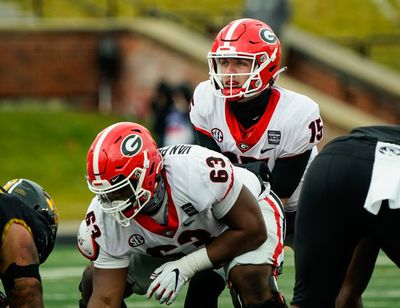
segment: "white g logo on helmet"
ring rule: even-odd
[[[143,140],[142,139],[139,135],[133,134],[132,135],[128,135],[123,141],[121,144],[121,153],[125,156],[130,157],[134,156],[140,152],[142,148],[143,144]]]
[[[267,43],[271,44],[276,43],[277,39],[276,35],[269,29],[268,28],[264,28],[260,30],[260,34],[259,34],[262,40],[263,40]]]

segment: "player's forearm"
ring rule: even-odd
[[[207,251],[211,261],[215,265],[217,265],[230,260],[239,255],[257,248],[267,239],[267,233],[265,223],[259,205],[257,201],[247,187],[244,184],[232,208],[219,220],[229,228],[217,237],[214,241],[207,245]]]
[[[288,158],[278,159],[275,164],[274,168],[272,171],[272,180],[271,188],[281,199],[288,198],[293,194],[299,184],[302,177],[304,173],[311,154],[312,150],[308,150],[302,154]]]
[[[251,251],[257,248],[264,243],[267,238],[265,230],[265,226],[264,228],[260,228],[260,232],[248,232],[248,230],[233,230],[229,229],[216,238],[213,242],[207,245],[207,252],[211,262],[216,266],[228,261],[232,260],[233,258],[249,251]]]
[[[219,220],[229,228],[212,241],[207,247],[208,256],[214,265],[218,265],[244,253],[253,250],[257,248],[267,240],[267,231],[260,207],[253,195],[247,187],[243,185],[239,194],[234,204],[226,214]]]

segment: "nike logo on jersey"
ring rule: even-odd
[[[187,227],[188,226],[194,222],[194,218],[193,220],[186,222],[183,223],[183,226]]]
[[[272,148],[268,148],[264,149],[261,150],[261,154],[263,154],[275,148],[273,148],[272,146]]]

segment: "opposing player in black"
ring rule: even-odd
[[[295,235],[295,259],[296,279],[292,307],[322,307],[326,308],[335,307],[335,299],[341,287],[356,246],[368,238],[377,244],[396,265],[400,266],[400,125],[394,126],[373,126],[356,128],[348,135],[336,138],[326,145],[313,161],[306,175],[299,201],[296,220]]]
[[[15,307],[44,307],[43,300],[43,293],[39,268],[53,250],[56,237],[58,222],[57,210],[51,197],[35,182],[25,179],[16,179],[8,182],[4,187],[0,187],[0,222],[1,238],[0,261],[0,277],[7,296],[0,305]]]

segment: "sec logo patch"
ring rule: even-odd
[[[211,131],[213,138],[218,142],[222,142],[223,140],[223,134],[221,130],[217,128],[213,128]]]
[[[129,239],[128,244],[132,247],[137,247],[141,245],[145,242],[143,237],[141,235],[137,234],[133,234]]]

